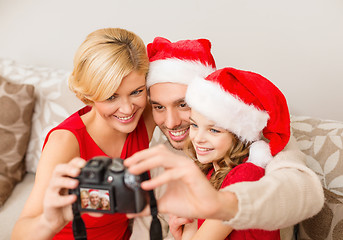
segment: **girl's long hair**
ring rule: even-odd
[[[250,143],[243,143],[236,135],[232,134],[233,138],[232,145],[226,153],[224,157],[217,162],[219,167],[219,169],[213,173],[210,179],[210,183],[218,190],[219,190],[225,177],[233,168],[242,163],[244,159],[248,157],[249,153],[249,149]],[[195,150],[191,141],[189,137],[185,144],[184,151],[186,155],[194,160],[204,174],[207,175],[209,171],[213,168],[213,164],[211,163],[204,164],[200,163],[197,159]]]

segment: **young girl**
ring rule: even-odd
[[[142,40],[132,32],[117,28],[99,29],[88,35],[77,51],[74,60],[74,68],[69,80],[69,86],[87,106],[72,115],[59,125],[48,133],[36,173],[36,180],[32,192],[27,201],[20,217],[13,230],[12,239],[74,239],[71,221],[73,217],[71,206],[76,200],[76,195],[68,195],[68,189],[77,188],[78,180],[71,178],[78,176],[85,163],[80,157],[87,160],[95,156],[101,155],[113,158],[119,157],[125,159],[140,150],[147,148],[155,126],[150,109],[146,107],[147,100],[146,79],[149,63],[145,46]],[[85,213],[81,215],[86,227],[88,239],[129,239],[130,233],[128,226],[129,222],[125,214],[111,214]]]
[[[110,209],[109,194],[108,192],[104,193],[103,193],[101,197],[101,209],[104,210],[108,210]]]
[[[290,132],[288,107],[285,99],[281,92],[268,80],[257,74],[230,68],[225,68],[215,72],[204,79],[198,79],[192,82],[187,89],[186,100],[192,110],[190,120],[191,124],[189,141],[185,148],[186,153],[195,160],[212,185],[218,190],[236,182],[249,181],[256,181],[264,176],[264,168],[273,155],[282,150],[289,140]],[[182,238],[187,239],[254,239],[275,240],[280,239],[279,231],[248,230],[236,231],[229,226],[223,224],[221,220],[198,219],[198,231],[186,226]],[[261,139],[263,133],[269,144]]]

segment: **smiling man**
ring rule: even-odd
[[[215,71],[216,67],[214,59],[211,53],[211,45],[210,41],[206,39],[188,40],[183,40],[173,43],[164,38],[156,37],[153,42],[147,46],[150,63],[147,81],[147,87],[149,91],[149,97],[152,108],[153,117],[156,124],[167,139],[167,142],[158,142],[166,145],[168,149],[177,154],[183,154],[182,150],[185,142],[189,135],[190,117],[191,110],[185,101],[186,92],[189,84],[195,77],[205,77]],[[131,238],[133,240],[149,239],[149,232],[151,217],[134,218],[133,230]],[[159,214],[162,226],[164,239],[175,239],[169,231],[168,220],[168,216]],[[162,187],[154,190],[157,198],[164,193],[165,189]],[[152,177],[161,174],[163,170],[161,168],[150,171]]]
[[[153,110],[153,115],[155,122],[163,133],[167,138],[172,147],[178,150],[182,150],[184,143],[188,136],[189,132],[189,125],[190,109],[185,101],[185,97],[188,84],[196,77],[205,77],[217,69],[211,51],[211,45],[210,41],[206,39],[190,40],[184,40],[173,43],[166,39],[158,37],[153,42],[147,46],[150,63],[150,68],[147,83],[150,95],[150,100]]]

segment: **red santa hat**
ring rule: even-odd
[[[98,195],[99,197],[99,190],[95,189],[90,189],[89,192],[90,196],[93,195]]]
[[[109,194],[110,193],[106,192],[104,193],[103,193],[101,197],[108,200],[109,202]]]
[[[205,78],[200,78],[194,79],[187,89],[186,100],[190,107],[215,122],[218,126],[226,129],[238,136],[244,142],[251,142],[249,157],[249,161],[264,168],[276,153],[280,152],[285,147],[289,140],[290,134],[290,118],[286,99],[279,89],[272,83],[261,75],[251,72],[239,70],[232,68],[224,68],[213,73]],[[270,142],[259,141],[263,135]]]
[[[193,78],[197,77],[205,77],[214,71],[216,67],[214,59],[211,53],[211,45],[210,41],[206,39],[188,40],[182,40],[175,42],[171,42],[167,39],[160,37],[156,37],[153,42],[147,45],[147,49],[150,62],[149,71],[147,78],[147,88],[157,83],[167,82],[184,84],[188,85]]]

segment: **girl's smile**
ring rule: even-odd
[[[214,122],[208,119],[196,111],[192,109],[190,120],[191,123],[190,128],[190,133],[189,135],[196,153],[198,161],[204,164],[207,163],[211,163],[215,164],[218,160],[222,159],[230,148],[232,144],[233,136],[230,132],[225,129],[215,126]]]

